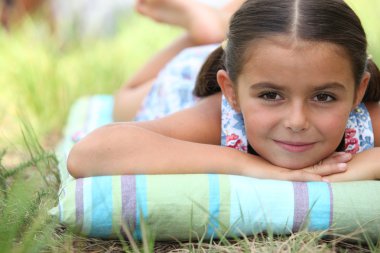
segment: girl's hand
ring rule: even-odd
[[[292,169],[282,168],[271,164],[267,161],[257,157],[255,159],[255,165],[249,165],[254,166],[257,170],[253,170],[249,167],[244,169],[242,175],[247,176],[258,178],[269,179],[281,180],[294,181],[327,181],[325,177],[327,176],[339,174],[345,172],[347,169],[347,162],[352,159],[352,155],[348,153],[340,152],[336,152],[331,155],[322,161],[318,164],[309,167],[304,169]],[[261,160],[261,164],[257,163]]]
[[[352,160],[347,164],[348,166],[346,171],[342,173],[328,175],[323,177],[324,180],[333,182],[342,181],[347,181],[370,180],[376,180],[380,179],[380,149],[379,147],[373,148],[354,155]]]
[[[352,154],[344,152],[334,152],[333,154],[326,158],[320,161],[319,163],[304,169],[303,170],[310,173],[319,175],[324,177],[341,173],[347,171],[347,166],[348,168],[347,162],[348,162],[353,158]]]

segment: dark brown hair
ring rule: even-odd
[[[248,47],[256,40],[282,34],[309,41],[329,42],[337,45],[344,49],[351,63],[355,82],[358,86],[365,71],[369,71],[371,75],[370,82],[363,101],[380,101],[380,72],[373,60],[368,60],[366,35],[359,18],[351,8],[342,0],[247,0],[233,16],[231,20],[227,37],[228,41],[224,50],[220,46],[211,54],[202,67],[197,79],[194,94],[200,97],[204,97],[220,91],[216,78],[217,71],[224,68],[235,85],[238,76],[241,72],[246,61],[245,57]]]

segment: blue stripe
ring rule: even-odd
[[[136,182],[136,225],[134,233],[134,237],[138,240],[142,240],[142,233],[141,228],[143,222],[146,227],[146,222],[141,220],[146,218],[148,216],[147,195],[147,177],[144,175],[137,175],[135,176]]]
[[[286,181],[263,180],[246,177],[235,176],[230,175],[231,195],[231,204],[230,215],[231,233],[238,234],[250,234],[259,233],[268,230],[278,234],[284,233],[288,233],[292,230],[294,210],[294,194],[293,183]]]
[[[103,176],[101,177],[92,177],[92,223],[90,237],[94,237],[107,238],[111,235],[112,231],[112,221],[113,205],[112,182],[112,176]]]
[[[112,118],[114,105],[114,101],[113,96],[107,95],[97,95],[96,97],[99,101],[100,99],[101,107],[96,109],[98,110],[97,116],[99,117],[97,121],[97,124],[100,125],[105,125],[110,123],[114,120]]]
[[[324,230],[329,228],[331,203],[330,202],[330,192],[328,183],[320,182],[308,182],[309,202],[309,211],[310,209],[309,218],[309,230],[313,231],[314,230]]]
[[[217,232],[219,228],[220,203],[220,197],[219,180],[219,176],[215,174],[210,174],[208,175],[209,185],[209,222],[207,230],[207,238],[211,238],[215,232]]]

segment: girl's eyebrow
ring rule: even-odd
[[[250,88],[251,90],[255,90],[268,89],[268,88],[278,90],[285,90],[285,88],[279,85],[273,83],[267,82],[257,82],[259,83],[255,83],[251,84]]]
[[[313,89],[318,90],[324,90],[329,89],[340,90],[344,91],[346,90],[346,86],[338,82],[329,82],[331,83],[327,83],[320,86],[317,86]]]
[[[251,85],[250,88],[251,90],[255,90],[268,89],[268,88],[282,91],[282,90],[286,90],[286,87],[281,86],[273,83],[267,82],[259,82]],[[344,91],[346,90],[346,86],[338,82],[330,82],[320,85],[314,86],[313,89],[317,91],[322,90],[332,89],[335,90],[340,90]]]

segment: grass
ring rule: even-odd
[[[0,31],[0,46],[1,50],[0,65],[1,72],[0,79],[0,84],[3,89],[0,105],[0,118],[1,122],[0,133],[8,138],[13,140],[15,136],[19,135],[18,122],[17,118],[27,117],[33,125],[37,125],[36,130],[40,134],[45,134],[55,129],[60,130],[64,123],[68,108],[75,99],[83,94],[106,93],[112,93],[151,55],[171,40],[179,31],[167,27],[157,26],[144,19],[133,18],[126,21],[125,26],[115,38],[87,41],[83,43],[73,43],[69,45],[64,45],[50,36],[48,30],[43,24],[30,21],[25,23],[23,27],[9,34]]]
[[[80,237],[61,227],[55,219],[47,215],[48,210],[56,205],[56,195],[59,184],[57,173],[57,161],[52,150],[59,139],[70,106],[74,100],[85,94],[113,93],[144,61],[178,35],[179,30],[156,24],[137,16],[132,16],[123,21],[118,33],[114,37],[95,40],[80,41],[76,39],[64,42],[50,35],[48,27],[42,20],[28,19],[19,27],[10,33],[0,30],[0,86],[2,90],[0,95],[0,252],[86,252],[151,251],[153,246],[164,251],[179,247],[184,252],[244,252],[248,251],[263,252],[364,252],[380,252],[379,245],[370,245],[365,248],[355,244],[345,244],[338,239],[323,241],[319,233],[302,232],[287,237],[259,236],[233,241],[222,240],[214,242],[182,243],[138,245],[127,244],[117,241],[105,241]],[[380,13],[380,3],[376,0],[354,1],[348,1],[358,12],[369,36],[370,52],[380,65],[380,31],[378,27],[378,13]]]

